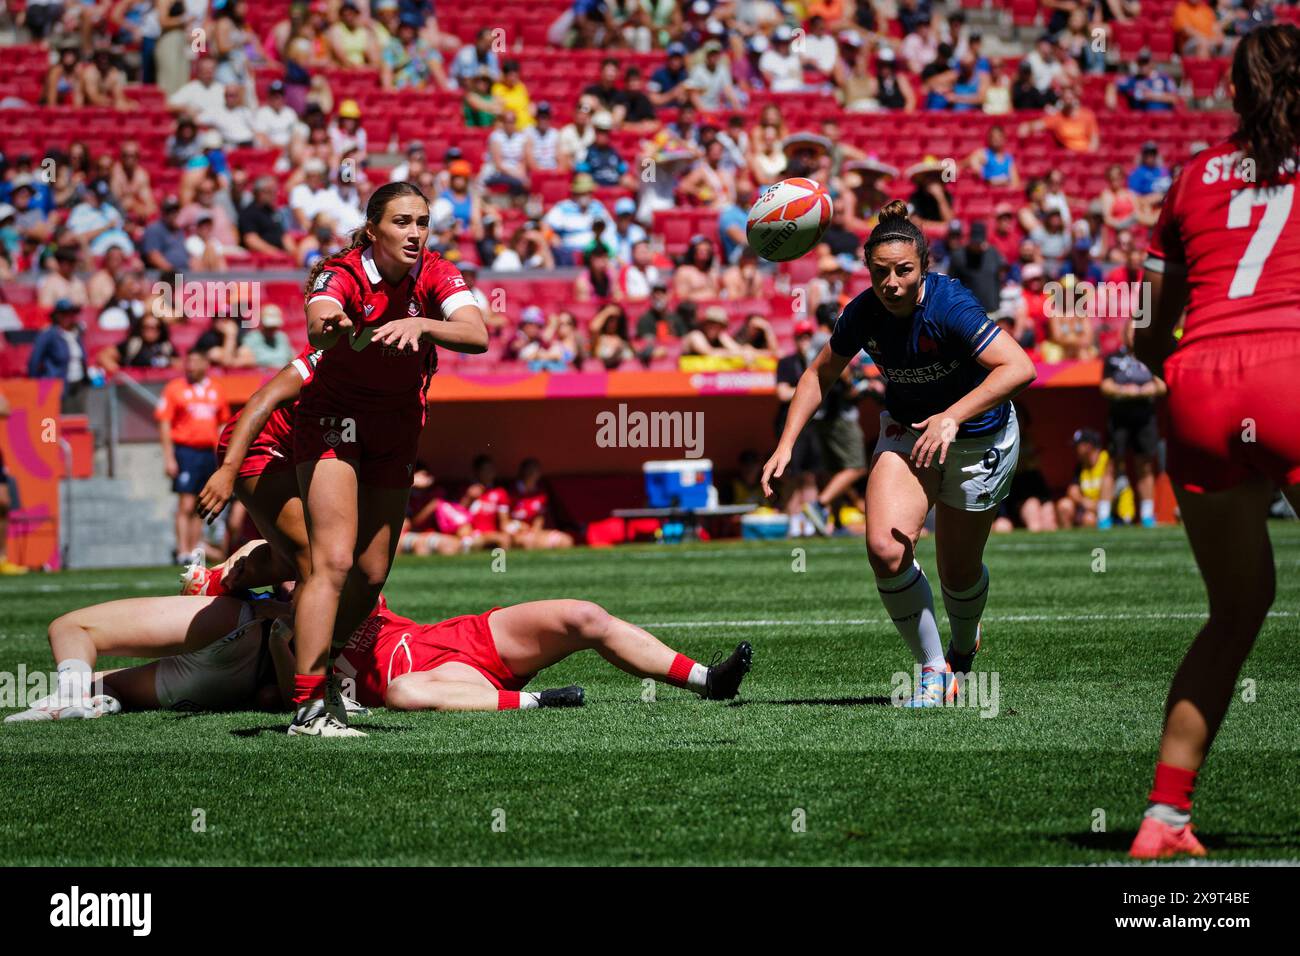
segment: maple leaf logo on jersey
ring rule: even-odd
[[[466,287],[466,282],[461,274],[458,273],[450,278],[450,283],[453,288],[462,287]]]

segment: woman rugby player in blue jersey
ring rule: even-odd
[[[770,479],[783,475],[798,436],[821,404],[825,393],[860,351],[866,351],[887,382],[878,438],[867,483],[867,548],[881,600],[921,668],[921,681],[905,707],[935,707],[956,697],[956,674],[968,673],[980,642],[980,621],[990,584],[982,553],[999,505],[1008,493],[1018,454],[1018,427],[1010,399],[1034,380],[1035,368],[1025,352],[988,317],[974,297],[958,280],[928,272],[928,247],[921,230],[908,218],[906,204],[897,200],[885,205],[863,251],[873,285],[844,307],[828,343],[800,378],[778,447],[763,469],[763,489],[771,495]],[[935,507],[937,562],[952,638],[945,656],[936,620],[931,587],[914,556],[914,548],[930,508]]]

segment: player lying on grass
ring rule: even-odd
[[[733,699],[753,660],[750,644],[741,642],[727,659],[709,668],[673,651],[643,629],[615,617],[594,603],[576,600],[537,601],[422,625],[393,612],[382,599],[372,615],[354,632],[337,659],[334,688],[353,690],[363,705],[402,710],[469,711],[581,705],[585,695],[579,686],[532,692],[522,690],[538,672],[582,650],[593,650],[624,672],[690,689],[707,699]],[[93,718],[126,710],[285,710],[293,692],[294,661],[287,626],[288,605],[272,600],[245,600],[230,596],[164,596],[113,601],[64,614],[50,625],[48,635],[58,671],[56,692],[4,722]],[[117,670],[94,672],[99,655],[159,658],[149,663]]]

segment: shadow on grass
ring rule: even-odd
[[[760,704],[786,706],[893,706],[892,698],[885,696],[865,696],[859,697],[825,698],[766,700],[743,699],[730,702],[727,706],[732,707],[738,707],[750,704]]]
[[[254,738],[266,735],[272,735],[287,736],[288,724],[234,729],[230,731],[231,735],[244,738]],[[408,728],[373,725],[352,722],[349,726],[362,731],[369,735],[380,735],[405,732]]]

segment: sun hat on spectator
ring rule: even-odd
[[[922,160],[908,168],[905,173],[906,177],[914,181],[919,177],[943,172],[945,167],[938,157],[931,155],[926,155]]]
[[[793,329],[793,334],[797,337],[806,335],[811,336],[815,331],[815,324],[810,320],[805,318],[795,321]]]
[[[571,186],[571,192],[574,194],[589,194],[595,191],[595,182],[593,178],[589,173],[582,172],[574,175]]]
[[[849,161],[843,167],[846,172],[871,173],[884,177],[893,178],[898,176],[899,168],[881,161],[873,155],[862,159]]]
[[[0,202],[0,223],[2,223],[16,215],[16,208],[7,203]]]
[[[261,309],[260,322],[265,328],[276,329],[281,328],[284,323],[283,314],[280,308],[273,304],[268,304]]]
[[[163,200],[161,204],[161,208],[164,213],[171,212],[177,212],[180,208],[180,203],[178,198],[174,195],[168,195]]]
[[[823,136],[808,132],[800,131],[787,136],[782,142],[782,150],[788,156],[796,151],[811,149],[824,153],[831,152],[833,145],[829,139]]]
[[[855,30],[841,30],[838,36],[839,42],[852,47],[859,48],[864,44],[861,37]]]
[[[602,111],[595,114],[592,120],[592,125],[596,130],[605,131],[611,131],[613,128],[613,116],[608,112]]]
[[[524,308],[521,314],[521,324],[526,324],[537,325],[544,324],[545,318],[543,310],[539,306],[531,305]]]
[[[536,110],[536,114],[538,117],[545,116],[551,116],[553,111],[549,101],[542,101],[537,104]]]
[[[277,79],[271,82],[268,87],[268,95],[282,95],[285,91],[285,85],[281,80]]]
[[[460,260],[457,264],[458,268],[463,272],[468,271],[477,274],[479,268],[479,264],[476,260],[468,258]]]
[[[328,170],[327,164],[321,159],[317,157],[312,157],[305,162],[302,168],[305,175],[325,175]]]
[[[778,44],[788,43],[792,41],[794,36],[793,32],[788,25],[781,23],[775,29],[772,34],[772,42]]]
[[[686,55],[686,47],[680,42],[674,41],[667,46],[666,53],[668,57],[679,57]]]
[[[714,39],[711,39],[705,42],[701,48],[706,55],[710,53],[722,51],[722,44],[718,41]]]
[[[877,54],[877,60],[891,63],[896,61],[896,55],[893,49],[887,45],[882,45]]]
[[[719,323],[725,325],[729,323],[728,315],[724,307],[718,305],[714,305],[707,308],[704,312],[702,319],[705,322]]]
[[[467,178],[472,175],[472,166],[468,160],[462,159],[455,159],[449,164],[448,169],[449,174],[454,177],[462,176]]]
[[[756,34],[749,38],[747,45],[750,52],[756,54],[761,54],[769,48],[769,44],[767,38],[761,34]]]
[[[411,140],[407,145],[405,150],[407,157],[417,153],[425,153],[425,147],[422,141],[418,140]]]
[[[339,118],[352,119],[361,119],[361,112],[358,103],[353,99],[346,99],[340,104],[338,112]]]
[[[619,216],[626,215],[634,215],[636,211],[636,201],[629,197],[625,196],[618,199],[615,204],[614,209],[615,215]]]
[[[1036,279],[1043,278],[1044,274],[1043,267],[1037,263],[1027,263],[1021,270],[1021,275],[1022,281],[1026,281]]]
[[[1004,201],[997,204],[994,211],[995,217],[1010,216],[1014,216],[1015,210],[1013,206],[1009,203]]]
[[[59,298],[53,305],[51,309],[51,315],[56,315],[64,313],[75,313],[81,310],[74,302],[66,298]]]

